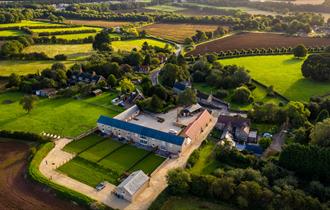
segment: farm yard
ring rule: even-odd
[[[109,138],[106,138],[93,134],[78,140],[72,142],[64,147],[63,150],[69,152],[77,154],[75,158],[62,166],[58,170],[75,179],[94,187],[99,183],[103,181],[107,181],[114,184],[118,184],[119,180],[126,172],[130,172],[138,170],[142,170],[147,174],[152,173],[165,159],[162,157],[156,155],[152,152],[147,151],[128,144],[125,144]],[[82,174],[81,171],[85,171]]]
[[[68,19],[63,22],[67,24],[80,25],[93,26],[109,28],[112,27],[118,27],[127,25],[132,24],[132,22],[122,21],[111,21],[93,20],[80,20]]]
[[[303,101],[308,101],[310,97],[314,96],[318,96],[326,94],[330,92],[330,83],[325,83],[317,82],[310,80],[304,78],[301,72],[301,66],[304,60],[294,58],[293,55],[278,55],[274,56],[269,56],[247,57],[227,59],[218,60],[222,65],[236,65],[245,67],[249,72],[252,78],[268,86],[273,86],[276,91],[292,100]]]
[[[174,41],[181,43],[183,43],[185,38],[195,35],[196,31],[196,30],[207,31],[212,31],[216,30],[218,26],[216,25],[210,25],[190,24],[168,24],[159,23],[155,24],[152,24],[141,28],[140,30],[145,30],[148,34],[166,39]]]
[[[156,46],[164,48],[167,43],[153,39],[144,38],[144,39],[127,40],[123,41],[115,41],[111,42],[111,44],[114,50],[117,51],[119,50],[124,51],[130,51],[135,48],[139,50],[142,46],[144,42],[146,42],[150,45],[152,46]],[[170,47],[172,46],[170,45],[169,45]]]
[[[330,45],[330,39],[326,38],[295,37],[280,34],[270,33],[242,33],[222,38],[198,45],[197,45],[195,49],[187,53],[187,55],[196,55],[203,54],[211,52],[218,52],[222,51],[246,49],[264,48],[289,47],[295,47],[300,44],[303,44],[308,47],[325,46]]]
[[[44,132],[64,136],[74,137],[89,129],[90,129],[96,126],[96,121],[100,115],[114,116],[123,111],[123,108],[113,105],[103,106],[97,104],[99,100],[103,101],[107,99],[111,104],[111,99],[115,98],[117,94],[107,94],[105,93],[95,98],[92,97],[78,100],[70,98],[50,99],[43,99],[39,98],[33,110],[29,113],[23,110],[19,102],[23,95],[23,93],[13,92],[0,93],[0,130],[28,131],[38,133]]]
[[[18,75],[21,75],[34,74],[43,70],[47,68],[50,68],[52,64],[53,64],[59,61],[55,61],[49,60],[40,61],[36,61],[16,60],[1,60],[0,63],[0,76],[8,76],[12,73],[14,73]],[[71,66],[77,62],[73,61],[62,61],[60,62],[64,64],[68,67],[67,68]]]
[[[91,55],[93,52],[92,44],[47,44],[43,45],[32,45],[24,49],[23,53],[31,53],[36,52],[40,53],[43,52],[48,56],[52,58],[57,55],[59,54],[63,54],[67,55],[69,60],[80,60],[85,58]]]

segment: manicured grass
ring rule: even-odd
[[[123,173],[144,157],[144,156],[148,154],[148,151],[134,147],[136,146],[127,145],[126,146],[116,151],[106,158],[102,160],[99,164],[105,168],[107,168],[118,173],[118,174],[122,174]]]
[[[178,7],[167,5],[155,5],[157,6],[152,6],[146,7],[146,9],[151,10],[153,10],[165,12],[174,12],[186,9],[184,8]]]
[[[29,113],[25,112],[19,102],[23,95],[22,93],[14,92],[6,92],[0,94],[0,130],[5,130],[28,131],[38,133],[45,132],[59,135],[72,137],[80,134],[87,130],[96,126],[96,121],[100,115],[114,116],[120,113],[123,109],[114,105],[111,109],[93,105],[88,103],[88,99],[76,100],[71,98],[51,99],[44,99],[40,98],[37,102],[33,110]],[[113,96],[108,94],[103,95],[108,95],[110,102],[113,98]],[[8,100],[13,102],[9,104],[3,103],[3,102]]]
[[[115,41],[111,42],[112,46],[114,49],[115,50],[130,51],[135,48],[139,50],[140,50],[144,42],[147,42],[149,45],[156,46],[164,48],[167,43],[152,39],[137,39],[135,40]],[[170,46],[171,48],[171,45]]]
[[[12,73],[18,74],[19,75],[34,74],[43,70],[51,67],[51,65],[60,61],[32,61],[12,60],[4,60],[0,61],[0,76],[8,76]],[[71,66],[76,62],[72,61],[61,61],[61,63],[64,63],[67,67]]]
[[[310,97],[315,96],[323,95],[330,92],[330,83],[325,83],[317,82],[304,78],[301,72],[301,65],[303,64],[303,60],[294,58],[293,55],[278,55],[274,56],[269,56],[247,57],[227,59],[220,60],[220,63],[224,65],[235,64],[244,67],[249,70],[251,76],[256,80],[268,86],[273,85],[274,89],[291,100],[300,101],[308,101]]]
[[[24,20],[18,23],[12,23],[4,24],[0,24],[0,28],[15,27],[23,27],[28,26],[26,27],[43,26],[59,26],[63,24],[48,23],[50,22],[35,21]]]
[[[23,53],[42,52],[43,52],[50,57],[54,57],[56,55],[60,54],[64,54],[68,56],[68,59],[73,60],[77,60],[84,59],[92,54],[93,52],[92,44],[47,44],[45,45],[32,45],[24,49]]]
[[[59,171],[67,175],[72,178],[77,180],[90,186],[94,187],[98,184],[103,181],[107,181],[111,183],[117,183],[117,179],[118,177],[110,171],[90,162],[83,159],[79,157],[77,157],[72,160],[58,168]]]
[[[79,153],[96,144],[104,140],[104,138],[95,134],[93,134],[88,136],[87,136],[81,139],[74,141],[73,141],[64,147],[63,150],[72,153]]]
[[[81,157],[92,162],[96,162],[98,161],[118,148],[123,145],[123,144],[117,141],[109,139],[105,139],[105,140],[97,144],[91,148],[85,151],[79,155]]]
[[[65,28],[47,28],[35,29],[31,29],[33,33],[51,32],[55,32],[68,31],[75,31],[90,30],[92,29],[97,31],[101,31],[102,29],[103,28],[91,27],[87,27],[83,26],[81,27]]]
[[[20,36],[27,34],[22,31],[18,30],[3,30],[1,31],[0,32],[0,37],[5,37]]]
[[[164,158],[159,156],[152,153],[151,153],[144,159],[130,170],[132,172],[138,170],[143,170],[145,174],[150,174],[166,159]]]

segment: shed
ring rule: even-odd
[[[127,200],[131,202],[133,201],[135,197],[147,187],[149,182],[149,177],[141,170],[132,173],[121,183],[117,186],[115,190],[115,194],[120,198]]]
[[[97,96],[102,94],[102,90],[101,89],[97,89],[93,91],[92,90],[92,94],[95,96]]]
[[[185,108],[181,111],[181,115],[184,116],[192,115],[201,111],[202,107],[197,103]]]

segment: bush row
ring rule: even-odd
[[[0,133],[0,137],[7,138],[17,139],[22,140],[31,141],[42,142],[46,142],[50,141],[50,139],[39,135],[34,133],[18,131],[11,131],[1,130]]]

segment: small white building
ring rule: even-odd
[[[122,198],[131,202],[133,201],[135,197],[141,193],[149,184],[149,177],[141,170],[132,173],[121,183],[117,186],[115,190],[115,194],[120,198]]]

